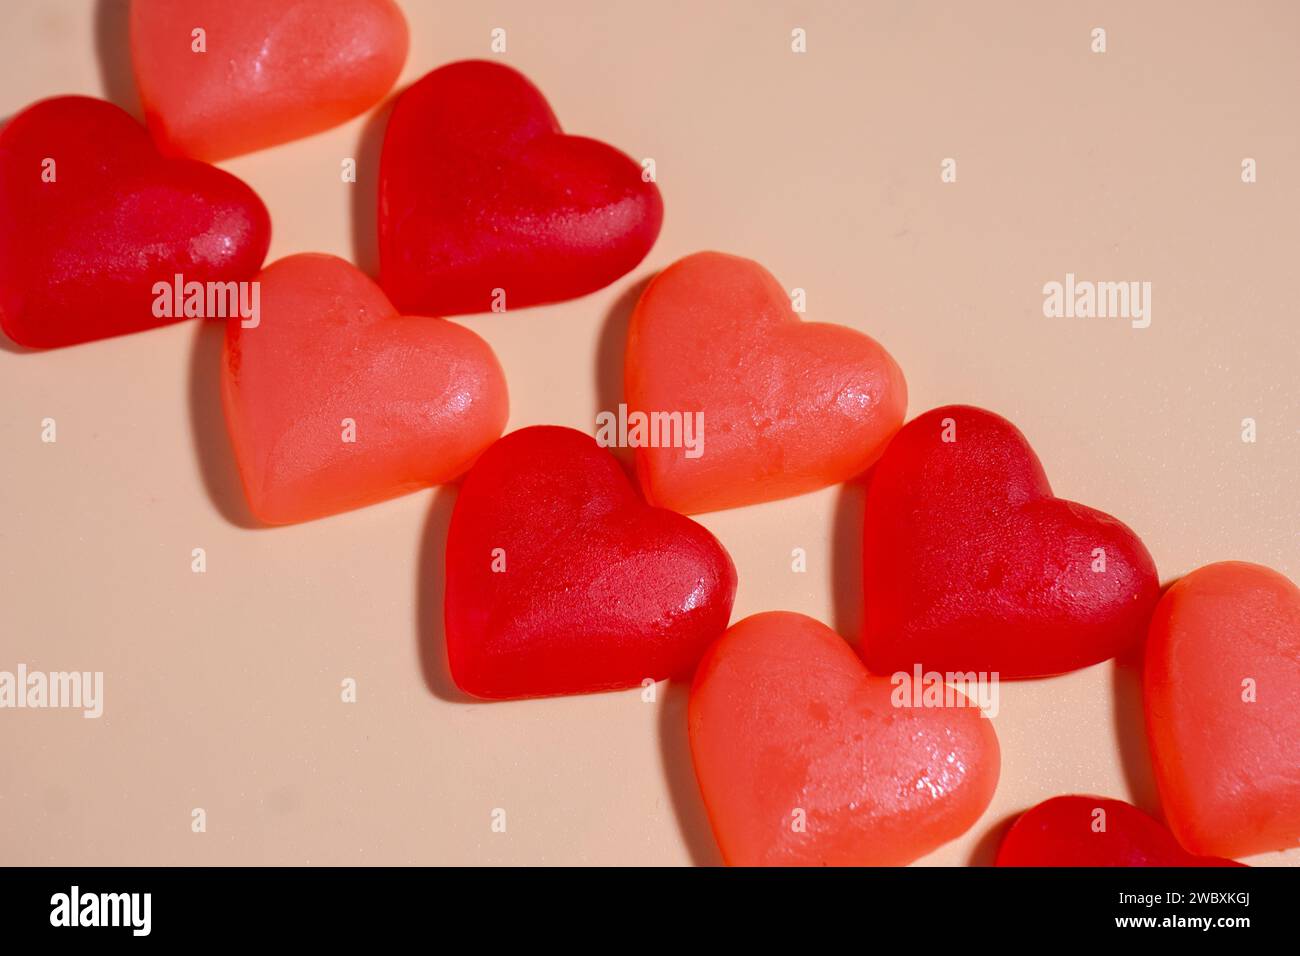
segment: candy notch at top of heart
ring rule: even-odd
[[[134,72],[148,126],[164,152],[215,161],[304,137],[337,125],[377,104],[395,83],[406,57],[409,37],[405,18],[391,0],[132,0],[130,18],[130,45]]]
[[[647,255],[659,232],[664,212],[658,188],[631,158],[598,140],[564,134],[541,92],[522,74],[502,64],[465,60],[432,71],[401,94],[389,119],[381,156],[378,222],[381,283],[399,309],[443,315],[499,311],[572,299],[600,289],[635,267]]]
[[[891,866],[907,864],[970,829],[990,803],[999,775],[1000,753],[993,725],[964,695],[956,694],[954,706],[908,707],[891,680],[869,674],[848,644],[837,633],[814,619],[787,611],[752,615],[729,628],[701,659],[689,696],[688,725],[693,763],[710,822],[726,863],[743,866]]]
[[[375,282],[344,260],[323,254],[299,254],[276,261],[260,273],[260,316],[256,327],[246,327],[239,318],[228,320],[220,385],[227,424],[248,501],[256,518],[270,525],[304,521],[365,505],[457,478],[501,432],[508,414],[505,378],[490,346],[472,331],[441,318],[398,315]]]
[[[1119,800],[1086,795],[1071,795],[1052,798],[1032,807],[1020,816],[1002,839],[995,862],[1000,867],[1239,867],[1244,864],[1216,857],[1197,856],[1184,850],[1169,831],[1155,819],[1132,805]]]
[[[92,97],[68,96],[40,101],[17,114],[0,132],[0,325],[13,342],[33,348],[58,347],[153,328],[175,320],[155,314],[156,284],[171,286],[178,273],[188,283],[250,281],[260,268],[270,242],[270,220],[264,204],[247,185],[224,171],[193,160],[164,160],[143,127],[120,108]]]
[[[689,676],[704,649],[726,628],[736,590],[736,573],[728,553],[704,527],[676,513],[646,505],[614,457],[586,434],[568,428],[536,426],[509,433],[487,450],[463,480],[453,511],[447,540],[445,626],[450,675],[462,690],[479,698],[500,699],[592,692],[638,686],[644,681]]]
[[[1236,857],[1293,848],[1300,842],[1300,588],[1273,569],[1244,562],[1222,562],[1200,568],[1175,582],[1163,595],[1152,619],[1144,656],[1143,697],[1149,747],[1164,814],[1179,842],[1191,852]]]
[[[1006,419],[976,407],[949,406],[926,412],[899,430],[875,468],[868,492],[864,525],[865,659],[874,672],[884,674],[920,667],[941,672],[998,672],[1002,678],[1033,678],[1063,673],[1114,657],[1142,638],[1159,593],[1156,569],[1149,553],[1134,532],[1110,515],[1054,496],[1041,465],[1022,433]]]
[[[900,368],[882,346],[857,330],[839,325],[801,321],[780,283],[756,261],[714,252],[687,255],[664,270],[645,289],[630,320],[625,361],[627,414],[695,416],[703,442],[694,454],[660,436],[636,449],[637,473],[649,501],[686,513],[706,512],[792,496],[851,479],[871,466],[902,422],[906,406],[906,384]]]

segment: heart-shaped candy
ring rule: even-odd
[[[1166,828],[1146,813],[1123,801],[1093,796],[1073,795],[1051,798],[1022,813],[1003,838],[995,862],[1003,867],[1236,867],[1242,864],[1216,857],[1196,856],[1185,851]]]
[[[393,0],[133,0],[130,19],[130,47],[135,76],[149,128],[164,151],[213,161],[299,138],[339,124],[377,104],[394,84],[407,55],[408,31],[403,16]]]
[[[922,414],[899,431],[874,470],[866,502],[864,544],[866,608],[865,659],[875,673],[907,672],[917,665],[940,672],[998,672],[1002,678],[1032,678],[1062,673],[1115,657],[1142,636],[1159,593],[1152,557],[1134,532],[1110,515],[1053,496],[1041,465],[1019,429],[998,415],[970,406],[947,406]]]
[[[374,282],[344,260],[323,254],[300,254],[276,261],[259,274],[260,316],[252,328],[238,318],[228,321],[221,376],[222,396],[229,432],[251,511],[264,523],[281,524],[307,520],[368,504],[458,477],[502,431],[508,414],[505,379],[491,348],[471,330],[439,318],[399,316]]]
[[[801,322],[781,284],[756,261],[707,251],[681,259],[659,274],[642,294],[630,321],[625,366],[628,413],[696,415],[704,440],[701,448],[688,450],[655,434],[636,448],[637,473],[649,501],[686,513],[710,511],[792,496],[846,480],[869,468],[902,422],[906,406],[906,386],[900,368],[878,343],[854,329],[834,324]]]
[[[629,271],[643,259],[656,239],[662,220],[662,202],[656,186],[635,161],[600,141],[564,134],[541,92],[520,73],[501,64],[466,60],[438,68],[401,94],[388,123],[381,156],[378,230],[382,286],[400,308],[442,315],[495,311],[566,300],[595,291]]]
[[[446,642],[451,675],[460,689],[480,698],[519,698],[627,688],[651,680],[688,676],[703,651],[727,626],[736,587],[736,574],[729,556],[707,529],[673,512],[646,506],[616,460],[588,435],[564,427],[536,426],[510,433],[487,450],[465,478],[452,513],[447,546],[445,606]]]
[[[177,274],[187,283],[239,282],[251,279],[260,267],[270,241],[270,220],[263,203],[250,188],[230,174],[193,160],[163,160],[143,127],[117,106],[92,98],[69,96],[40,101],[15,116],[0,132],[0,325],[14,342],[33,348],[52,348],[168,325],[178,317],[171,294],[159,297],[158,283],[172,290]]]
[[[1165,816],[1177,840],[1191,852],[1236,857],[1296,847],[1300,840],[1300,590],[1286,577],[1266,567],[1242,562],[1221,562],[1201,568],[1174,583],[1162,597],[1151,622],[1145,653],[1143,684],[1145,718],[1155,776]]]
[[[688,719],[692,758],[708,815],[726,863],[735,865],[905,865],[968,830],[988,806],[998,779],[1000,754],[992,724],[975,707],[903,707],[891,681],[869,674],[845,640],[812,618],[789,612],[769,612],[748,617],[731,627],[702,658],[689,696]]]

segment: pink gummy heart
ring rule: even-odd
[[[338,124],[377,104],[394,84],[405,60],[409,36],[404,17],[392,0],[133,0],[130,21],[130,44],[134,71],[149,128],[164,151],[213,161],[303,137]]]
[[[1156,820],[1137,808],[1122,801],[1092,796],[1072,795],[1052,798],[1033,807],[1020,816],[1003,838],[996,859],[996,866],[1051,867],[1235,867],[1243,865],[1227,859],[1197,856],[1184,850],[1169,831]]]
[[[247,328],[239,318],[228,321],[222,368],[222,397],[230,435],[250,508],[263,523],[280,524],[306,520],[365,505],[458,477],[501,432],[508,414],[505,378],[489,346],[472,331],[442,319],[398,315],[375,283],[344,260],[320,254],[300,254],[276,261],[260,274],[260,322]]]
[[[388,123],[381,160],[378,222],[382,286],[400,309],[443,315],[495,311],[572,299],[605,286],[640,263],[655,241],[663,216],[659,191],[633,160],[600,141],[564,134],[541,92],[516,70],[494,63],[464,60],[431,72],[401,94]]]
[[[1163,811],[1180,843],[1193,852],[1235,857],[1295,847],[1300,840],[1300,589],[1284,576],[1266,567],[1242,562],[1222,562],[1200,568],[1173,584],[1161,599],[1152,618],[1145,653],[1143,690],[1148,739]]]
[[[1054,496],[1040,463],[1019,429],[996,414],[968,406],[948,406],[924,413],[899,431],[876,466],[867,497],[864,538],[864,581],[866,597],[865,660],[875,673],[911,671],[915,665],[941,672],[998,672],[1004,679],[1056,675],[1113,657],[1141,638],[1158,596],[1156,569],[1146,548],[1130,528],[1106,514]]]
[[[686,513],[706,512],[791,496],[847,480],[869,468],[902,422],[906,406],[906,386],[900,367],[878,342],[847,326],[800,321],[784,288],[758,262],[730,255],[706,251],[682,258],[660,273],[644,291],[630,321],[625,366],[628,414],[691,416],[698,424],[698,446],[692,455],[679,443],[656,436],[636,447],[637,472],[649,501]]]
[[[703,656],[690,692],[688,719],[693,764],[713,830],[727,864],[744,866],[841,865],[878,866],[907,864],[968,830],[988,806],[998,780],[1000,756],[993,725],[975,707],[897,707],[892,681],[869,674],[841,636],[809,617],[789,612],[768,612],[749,617],[732,626]]]
[[[0,132],[0,326],[14,342],[37,349],[63,346],[152,328],[173,322],[172,310],[156,310],[158,282],[171,287],[179,274],[185,283],[238,282],[251,279],[260,267],[271,239],[267,208],[250,188],[230,174],[193,160],[163,160],[143,127],[117,106],[95,99],[70,95],[38,102],[16,115]]]
[[[518,698],[608,690],[690,674],[702,651],[726,628],[736,588],[736,572],[726,551],[706,529],[679,514],[646,505],[615,459],[589,436],[568,428],[538,426],[512,432],[488,449],[465,477],[454,507],[447,543],[445,614],[447,652],[452,677],[461,689],[480,698]]]

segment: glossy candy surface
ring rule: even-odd
[[[1146,648],[1143,682],[1144,708],[1153,766],[1165,816],[1177,839],[1192,852],[1237,857],[1295,847],[1300,841],[1300,589],[1283,575],[1263,566],[1241,562],[1222,562],[1203,567],[1176,581],[1163,596],[1152,619]]]
[[[510,433],[491,447],[466,476],[454,506],[447,543],[445,611],[447,650],[451,674],[459,688],[480,698],[515,698],[597,691],[636,686],[644,680],[688,676],[707,645],[726,629],[735,592],[736,574],[729,556],[708,530],[679,514],[647,506],[615,459],[588,435],[566,428],[539,425]]]
[[[541,92],[523,75],[504,65],[482,61],[462,61],[432,71],[401,94],[389,121],[382,149],[378,222],[382,286],[399,308],[441,315],[497,311],[570,299],[604,287],[640,263],[656,239],[664,212],[656,184],[644,181],[640,165],[616,149],[594,139],[564,134]]]
[[[1192,855],[1182,848],[1170,832],[1155,819],[1132,805],[1118,800],[1086,795],[1071,795],[1052,798],[1029,809],[1018,818],[1001,842],[996,859],[996,866],[1051,867],[1230,867],[1243,865],[1230,860]]]
[[[133,0],[130,21],[131,56],[148,126],[164,152],[214,161],[286,142],[335,126],[377,104],[392,87],[406,58],[409,33],[403,16],[393,0]],[[204,52],[196,52],[195,29],[203,29]]]
[[[921,665],[925,670],[998,672],[1004,679],[1054,675],[1103,661],[1127,649],[1142,636],[1158,596],[1156,569],[1146,547],[1128,527],[1105,513],[1053,496],[1043,469],[1024,436],[1010,422],[990,412],[967,406],[948,406],[927,412],[900,429],[873,472],[866,503],[863,558],[866,611],[864,657],[872,671],[887,674]]]
[[[702,413],[704,444],[698,457],[686,456],[681,447],[639,447],[636,453],[638,477],[650,501],[687,513],[710,511],[792,496],[846,480],[869,468],[902,422],[906,405],[906,387],[900,367],[876,341],[846,326],[800,321],[783,286],[756,261],[707,251],[681,259],[659,274],[644,291],[631,319],[624,365],[628,411]]]
[[[143,127],[117,106],[88,97],[68,96],[39,101],[14,117],[0,132],[0,326],[13,341],[32,348],[57,347],[139,331],[176,321],[155,313],[155,284],[182,274],[186,282],[251,280],[261,266],[271,238],[267,208],[250,188],[230,174],[194,160],[163,160]]]
[[[374,282],[344,260],[321,254],[300,254],[276,261],[260,273],[260,324],[246,329],[238,318],[228,321],[221,376],[222,397],[229,432],[250,508],[263,523],[280,524],[307,520],[364,505],[456,478],[501,434],[509,407],[503,373],[489,346],[472,331],[440,318],[399,316]]]
[[[894,707],[890,680],[869,674],[841,636],[809,617],[789,612],[769,612],[748,617],[731,627],[703,656],[691,689],[688,720],[693,763],[712,827],[726,862],[731,865],[905,865],[965,832],[991,801],[999,773],[999,750],[992,724],[973,707]]]

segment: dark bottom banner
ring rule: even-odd
[[[77,944],[154,939],[171,942],[276,941],[339,943],[450,931],[453,925],[498,945],[517,933],[526,942],[651,934],[682,927],[739,942],[750,936],[769,943],[771,931],[823,934],[837,919],[872,926],[912,927],[920,935],[940,931],[988,941],[1104,935],[1168,938],[1197,934],[1227,943],[1258,930],[1275,933],[1294,924],[1298,882],[1294,871],[1279,869],[909,869],[889,870],[450,869],[436,868],[376,869],[94,869],[35,868],[0,870],[0,916],[7,941],[77,935]]]

